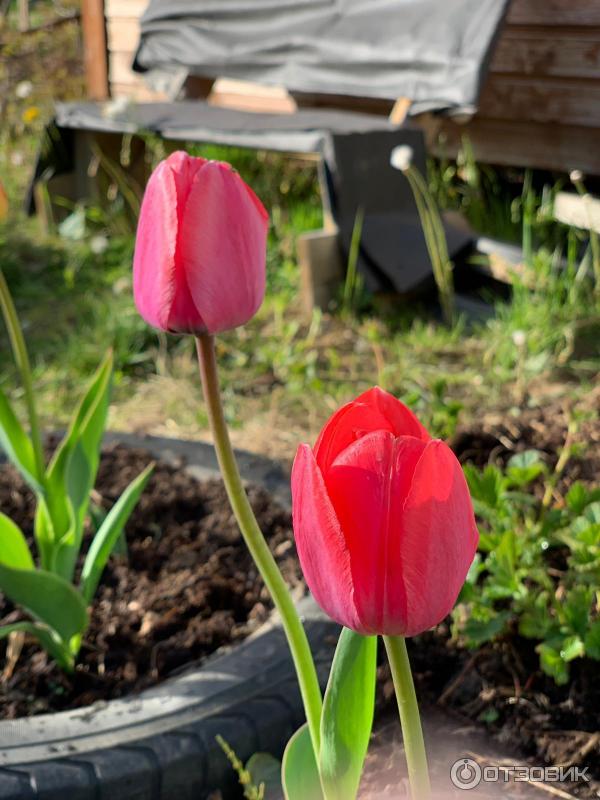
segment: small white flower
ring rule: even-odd
[[[89,243],[91,251],[95,254],[99,255],[105,252],[108,247],[109,243],[107,237],[103,235],[96,235],[91,238]]]
[[[512,340],[516,347],[521,348],[526,344],[527,337],[525,332],[521,330],[515,330],[512,335]]]
[[[570,178],[571,182],[575,183],[579,182],[583,180],[583,174],[581,170],[572,170],[570,173]]]
[[[391,166],[394,168],[404,172],[411,166],[414,154],[413,148],[407,145],[401,145],[394,148],[391,153],[390,162]]]
[[[114,119],[125,114],[128,110],[131,104],[130,98],[122,96],[109,101],[104,104],[102,111],[103,116],[110,119]]]
[[[16,167],[22,166],[25,160],[22,151],[15,151],[11,153],[10,158],[11,164]]]
[[[31,94],[33,90],[33,86],[32,82],[28,80],[25,80],[18,83],[15,88],[15,93],[16,97],[20,99],[24,99],[28,98]]]

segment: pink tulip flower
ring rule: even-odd
[[[163,331],[195,334],[216,333],[244,324],[256,313],[264,297],[268,214],[255,194],[228,164],[192,157],[183,152],[175,152],[157,166],[150,178],[143,199],[136,239],[133,280],[135,303],[141,315],[149,324]]]
[[[293,465],[292,484],[294,533],[303,572],[313,596],[331,618],[362,634],[413,636],[438,624],[452,609],[474,557],[479,539],[467,485],[459,462],[445,443],[432,439],[412,412],[392,396],[376,387],[340,409],[325,425],[313,450],[307,445],[300,445]]]

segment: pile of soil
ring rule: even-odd
[[[569,403],[548,403],[541,407],[519,409],[516,415],[488,415],[480,422],[464,427],[459,427],[449,443],[461,462],[483,467],[490,462],[505,466],[510,457],[526,450],[539,450],[550,469],[554,469],[565,444],[573,454],[567,462],[556,487],[558,494],[564,496],[573,482],[580,481],[589,486],[597,486],[600,481],[600,422],[597,415],[600,408],[600,387],[590,393],[585,402],[576,409]]]
[[[91,611],[91,621],[74,675],[66,675],[32,642],[27,642],[12,675],[0,677],[0,720],[74,708],[136,692],[156,684],[183,666],[199,661],[221,647],[239,642],[267,618],[271,605],[267,592],[243,543],[221,481],[199,482],[183,469],[159,462],[127,526],[128,559],[112,558],[106,568]],[[249,499],[288,584],[301,594],[303,587],[291,531],[291,516],[258,486],[248,488]],[[153,459],[146,451],[116,446],[103,452],[96,488],[96,501],[106,509],[113,505],[129,482]],[[16,522],[32,542],[33,496],[16,471],[6,464],[0,468],[0,508]],[[0,593],[0,626],[23,617]],[[0,643],[0,665],[4,662],[6,643]]]

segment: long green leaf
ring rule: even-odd
[[[54,557],[56,536],[54,532],[53,523],[47,504],[47,498],[39,494],[34,519],[34,533],[40,561],[40,567],[45,570],[52,571]]]
[[[147,483],[154,468],[154,464],[150,464],[139,476],[132,481],[109,512],[95,536],[86,557],[81,576],[81,591],[85,601],[89,604],[94,596],[100,577],[111,554],[117,543],[126,523]]]
[[[306,723],[290,738],[285,750],[282,763],[282,782],[284,790],[285,800],[325,800],[321,787],[317,764],[313,749],[309,730]]]
[[[68,671],[72,671],[74,664],[74,659],[66,644],[62,643],[55,633],[44,626],[35,623],[23,621],[2,627],[0,627],[0,639],[8,637],[13,633],[22,632],[34,636],[53,659],[64,669]]]
[[[353,800],[357,794],[373,722],[375,695],[377,638],[373,636],[364,637],[344,627],[341,633],[333,660],[324,702],[321,724],[321,750],[319,756],[319,766],[324,789],[328,800]]]
[[[109,352],[100,366],[78,408],[67,433],[58,448],[47,470],[48,496],[48,506],[56,538],[56,544],[60,546],[53,569],[68,580],[72,578],[81,543],[84,522],[89,502],[89,495],[95,481],[99,462],[100,448],[105,429],[108,410],[113,361],[112,352]]]
[[[0,512],[0,562],[10,567],[28,570],[34,569],[34,563],[28,546],[25,537],[19,527],[7,516]]]
[[[32,570],[16,569],[0,563],[0,589],[15,603],[23,607],[35,618],[54,630],[63,641],[68,643],[73,637],[84,632],[88,624],[87,610],[81,595],[72,585],[57,575],[43,570]]]
[[[0,390],[0,446],[12,463],[16,466],[32,489],[36,492],[42,492],[43,476],[38,476],[32,443],[15,414],[5,394]]]

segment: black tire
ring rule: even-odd
[[[269,626],[230,651],[210,658],[199,669],[188,671],[140,695],[72,711],[0,723],[0,800],[66,800],[201,800],[218,788],[226,798],[233,794],[238,780],[214,737],[220,733],[244,762],[253,752],[266,751],[280,756],[290,735],[304,722],[303,708],[285,638],[279,626]],[[335,624],[313,615],[305,601],[307,630],[323,683],[326,679],[337,631]]]
[[[0,800],[199,800],[218,788],[226,799],[236,793],[237,777],[214,737],[221,734],[243,762],[258,750],[280,756],[290,735],[304,722],[304,713],[291,658],[280,626],[271,622],[235,648],[212,656],[198,668],[189,670],[142,694],[67,712],[0,722]],[[150,449],[158,458],[186,458],[190,470],[199,477],[216,476],[213,448],[196,443],[113,435],[108,439]],[[323,685],[326,680],[339,627],[324,617],[309,597],[299,603]],[[241,454],[242,476],[262,484],[282,503],[289,502],[289,484],[280,467],[269,460]]]

